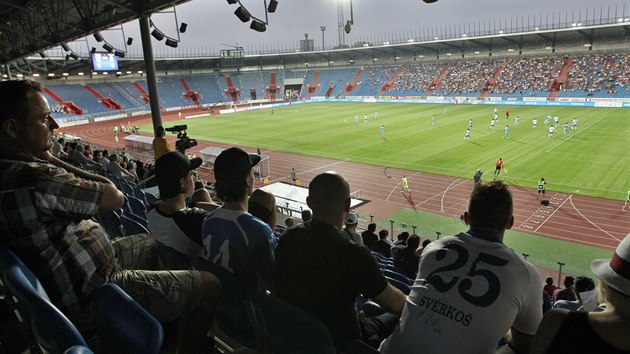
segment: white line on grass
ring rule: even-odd
[[[562,206],[569,200],[570,200],[573,194],[570,194],[568,198],[563,201],[546,219],[533,231],[536,232],[537,232],[541,226],[542,227]],[[557,196],[557,193],[556,194]],[[539,209],[540,211],[540,208]]]
[[[570,195],[568,199],[570,200],[571,204],[575,210],[580,216],[598,229],[606,234],[612,238],[617,241],[621,241],[620,239],[612,235],[608,232],[604,230],[600,227],[591,221],[585,216],[580,212],[574,204],[571,197]]]
[[[601,118],[593,122],[587,126],[585,128],[580,130],[576,133],[571,135],[567,138],[563,140],[546,150],[545,152],[549,152],[556,147],[570,139],[580,133],[608,116],[608,114],[604,114]]]

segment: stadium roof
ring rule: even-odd
[[[67,0],[0,0],[0,56],[0,64],[5,64],[14,60],[23,58],[77,39],[112,26],[130,21],[144,14],[150,14],[189,0],[83,0],[79,1]]]

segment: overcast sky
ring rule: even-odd
[[[545,21],[558,22],[558,15],[563,23],[567,14],[569,22],[580,17],[583,22],[588,14],[588,19],[604,17],[624,16],[630,16],[630,1],[624,0],[440,0],[430,5],[420,0],[353,0],[354,23],[351,33],[345,37],[346,45],[365,39],[375,43],[391,36],[400,38],[411,37],[430,29],[460,26],[465,30],[469,26],[498,23],[505,20],[509,24]],[[224,0],[193,0],[177,7],[178,21],[188,23],[188,30],[182,34],[179,48],[171,51],[196,52],[203,51],[216,53],[221,49],[230,49],[229,45],[239,45],[251,50],[259,48],[295,48],[306,32],[314,40],[316,49],[321,48],[322,38],[321,26],[327,26],[324,34],[326,49],[338,45],[338,0],[280,0],[276,12],[269,15],[269,24],[266,32],[260,33],[251,30],[248,23],[242,23],[233,13],[238,6],[229,4]],[[153,14],[153,21],[167,36],[178,37],[173,14]],[[141,52],[138,20],[124,25],[125,35],[137,38],[133,46],[128,49],[132,52]],[[265,16],[263,0],[240,0],[252,15],[261,18]],[[119,31],[104,31],[105,39],[122,47],[122,37]],[[344,0],[344,19],[350,20],[350,9],[349,0]],[[164,44],[153,41],[154,51],[165,51]],[[97,46],[93,39],[89,37],[90,46]]]

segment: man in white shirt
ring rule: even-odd
[[[506,184],[498,180],[488,183],[482,183],[474,187],[464,219],[470,230],[464,233],[439,239],[430,243],[422,253],[418,274],[399,323],[393,334],[382,343],[379,349],[380,353],[411,353],[420,350],[424,353],[494,353],[500,340],[505,337],[509,345],[519,353],[528,352],[530,342],[542,317],[542,285],[536,268],[503,243],[504,232],[514,224],[512,197]]]

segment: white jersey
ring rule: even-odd
[[[421,351],[425,353],[494,353],[500,339],[512,328],[526,335],[534,335],[542,316],[542,285],[537,269],[501,242],[494,242],[472,237],[467,232],[433,241],[422,253],[418,273],[400,320],[392,335],[381,344],[379,353],[412,353]]]

